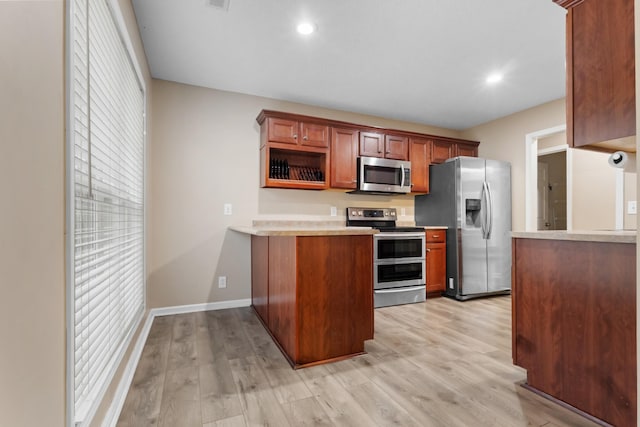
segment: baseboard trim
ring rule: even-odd
[[[226,301],[197,304],[166,307],[152,309],[150,315],[152,312],[154,316],[160,316],[173,315],[177,314],[198,312],[203,311],[217,310],[231,308],[247,307],[251,305],[251,299],[240,299],[238,300],[232,300]]]
[[[103,427],[115,427],[123,407],[128,391],[130,387],[153,321],[155,317],[170,315],[232,308],[247,307],[251,305],[251,299],[240,299],[236,300],[197,304],[167,307],[151,309],[135,344],[115,393],[111,404],[105,416],[101,425]]]
[[[110,406],[102,422],[102,427],[115,427],[122,409],[136,369],[139,361],[152,324],[154,316],[150,312],[135,343],[134,348],[128,360],[122,376],[117,388]]]

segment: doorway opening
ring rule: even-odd
[[[564,186],[565,198],[563,221],[558,220],[558,225],[565,225],[562,229],[571,230],[572,224],[571,204],[566,202],[571,199],[571,181],[565,178],[571,174],[572,158],[566,142],[566,126],[564,124],[525,135],[525,189],[526,193],[525,202],[525,231],[531,231],[544,230],[548,221],[551,227],[551,221],[543,219],[547,214],[547,219],[552,215],[545,206],[539,207],[539,202],[549,204],[549,200],[543,190],[540,196],[538,191],[539,185],[538,179],[539,157],[556,153],[564,152],[565,158]],[[549,169],[547,165],[546,173],[548,180]],[[542,216],[542,220],[538,219]],[[546,188],[548,189],[548,182]]]
[[[537,226],[538,230],[567,230],[567,174],[566,161],[567,153],[565,148],[560,151],[547,154],[538,154],[538,215]]]

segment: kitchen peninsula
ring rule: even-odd
[[[373,246],[372,237],[377,231],[369,228],[319,225],[311,225],[306,223],[284,225],[263,224],[250,227],[230,227],[235,231],[251,235],[252,295],[252,304],[258,316],[292,366],[298,368],[341,359],[364,353],[364,341],[373,338],[373,265]]]
[[[541,232],[513,232],[512,351],[514,364],[527,369],[527,387],[570,405],[574,408],[609,424],[621,427],[636,426],[636,232],[592,232],[541,231]]]

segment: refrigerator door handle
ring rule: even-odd
[[[488,239],[487,226],[487,191],[488,191],[486,182],[483,182],[483,185],[481,195],[481,206],[480,211],[481,219],[480,217],[482,235],[483,239]]]
[[[493,225],[493,202],[490,184],[487,182],[485,182],[486,187],[487,203],[487,213],[486,217],[487,219],[487,230],[486,235],[488,240],[491,236]]]

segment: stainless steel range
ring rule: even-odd
[[[374,293],[374,307],[380,307],[425,301],[426,296],[425,229],[420,227],[396,227],[397,212],[395,208],[357,208],[349,207],[347,211],[347,226],[363,226],[376,228],[381,232],[373,236],[374,248],[374,281],[373,285]]]

